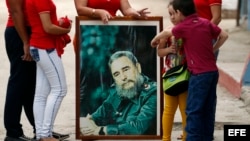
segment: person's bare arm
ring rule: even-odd
[[[172,36],[172,32],[171,29],[168,28],[164,30],[157,34],[151,41],[151,46],[154,47],[158,47],[158,45],[159,45],[161,40],[163,39],[167,39],[168,37]]]
[[[159,57],[163,57],[166,56],[171,53],[176,53],[176,48],[173,43],[175,42],[175,39],[173,35],[171,38],[171,43],[173,44],[169,45],[171,46],[167,45],[167,38],[164,38],[160,39],[159,44],[157,47],[157,53]],[[172,26],[168,27],[164,30],[168,30],[170,31],[172,30]]]
[[[9,2],[10,13],[16,29],[23,43],[24,56],[23,54],[22,59],[26,61],[31,61],[32,59],[31,54],[30,56],[29,45],[29,38],[26,27],[25,22],[25,17],[23,9],[23,6],[25,1],[23,0],[7,0],[8,4]]]
[[[157,53],[159,57],[163,57],[167,55],[167,53],[165,53],[166,46],[167,44],[166,43],[166,39],[162,38],[164,39],[160,39],[159,44],[157,48]]]
[[[221,5],[212,5],[211,7],[210,5],[212,16],[211,22],[217,25],[220,23],[221,19]]]
[[[220,33],[216,42],[214,45],[213,51],[215,52],[217,50],[221,47],[228,38],[228,33],[222,30],[221,29],[221,33]]]
[[[76,10],[78,15],[81,16],[86,16],[90,17],[92,14],[92,8],[87,7],[87,4],[88,0],[74,0]]]
[[[167,39],[164,38],[160,39],[160,40],[159,44],[157,48],[157,53],[159,57],[164,57],[171,53],[175,54],[176,52],[176,46],[173,44],[172,44],[168,46],[167,45]],[[171,40],[175,41],[173,40],[175,40],[173,36],[172,35]]]
[[[48,12],[41,12],[39,15],[43,26],[43,30],[44,29],[46,33],[56,35],[60,35],[69,33],[71,29],[71,25],[70,24],[69,28],[64,28],[56,25],[51,22],[50,13]]]
[[[103,9],[96,9],[88,7],[87,8],[87,4],[88,0],[74,0],[75,4],[75,7],[78,15],[81,16],[86,16],[92,18],[90,17],[95,18],[100,18],[103,22],[104,23],[106,24],[111,17],[112,19],[112,16],[107,10]]]
[[[147,17],[148,13],[149,15],[150,13],[148,10],[147,12],[148,8],[144,8],[140,10],[136,10],[133,8],[131,6],[128,0],[121,0],[121,10],[122,14],[126,16],[129,16],[138,17],[136,18],[141,17]]]

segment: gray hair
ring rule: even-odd
[[[137,62],[138,63],[137,59],[132,52],[128,51],[118,51],[113,54],[112,55],[110,58],[108,63],[109,67],[110,67],[114,60],[118,59],[119,58],[124,56],[128,58],[130,61],[131,59],[131,61],[136,67]]]

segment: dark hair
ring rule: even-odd
[[[169,3],[172,3],[173,7],[173,9],[177,11],[178,9],[184,16],[188,16],[192,14],[196,13],[196,10],[193,0],[174,0]]]
[[[124,56],[131,60],[131,61],[136,67],[136,63],[138,63],[137,59],[136,58],[133,54],[132,52],[128,51],[118,51],[114,53],[110,58],[108,63],[109,67],[110,67],[113,61],[119,58]]]

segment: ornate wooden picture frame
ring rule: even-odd
[[[150,42],[154,36],[162,30],[163,26],[163,21],[162,17],[149,17],[146,19],[134,19],[130,17],[116,17],[110,20],[108,24],[103,24],[101,20],[97,19],[90,19],[86,17],[82,17],[76,16],[76,35],[75,39],[76,47],[75,49],[76,53],[76,138],[84,140],[96,140],[107,139],[111,140],[128,139],[134,140],[147,139],[161,139],[162,130],[161,128],[162,106],[162,99],[163,95],[161,83],[161,73],[163,61],[157,55],[156,48],[150,47]],[[120,80],[125,79],[120,72],[111,72],[112,68],[109,61],[110,57],[117,52],[132,53],[140,67],[136,67],[140,73],[144,80],[142,85],[136,87],[137,94],[131,98],[123,97],[121,93],[115,92],[119,90],[125,93],[119,86],[118,80],[113,79],[119,75]],[[124,65],[122,72],[129,71],[130,67],[121,62],[114,66]],[[131,80],[126,83],[136,84]]]

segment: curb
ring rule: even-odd
[[[239,98],[241,97],[241,91],[242,91],[241,87],[241,83],[236,80],[226,72],[224,71],[220,68],[219,69],[219,84],[224,87],[232,94],[236,97]]]

